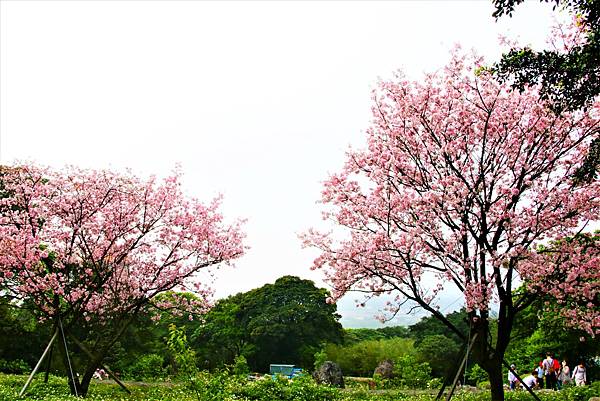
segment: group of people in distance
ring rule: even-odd
[[[522,378],[523,382],[530,388],[543,388],[555,390],[559,390],[565,385],[575,384],[577,386],[581,386],[585,385],[587,380],[585,364],[582,361],[571,370],[564,359],[561,363],[548,352],[545,359],[542,359],[536,368],[528,375]],[[516,367],[513,363],[508,373],[509,388],[512,390],[518,389],[521,385],[515,374],[516,372]]]

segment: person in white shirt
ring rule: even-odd
[[[575,382],[576,386],[583,386],[585,385],[587,380],[586,375],[586,369],[583,361],[581,361],[573,370],[572,378]]]
[[[528,387],[532,389],[536,387],[537,387],[538,382],[537,381],[537,372],[534,370],[532,373],[524,378],[523,379],[524,384],[528,386]]]
[[[517,382],[517,379],[514,373],[512,372],[516,372],[515,368],[517,367],[513,364],[511,364],[508,373],[508,381],[510,390],[515,390]]]

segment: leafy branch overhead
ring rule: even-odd
[[[501,80],[510,81],[513,87],[522,91],[527,86],[541,84],[540,95],[542,99],[549,100],[556,111],[572,111],[589,106],[600,92],[600,0],[575,0],[562,2],[558,0],[545,0],[559,6],[563,6],[576,15],[576,28],[581,31],[576,42],[572,43],[567,46],[551,50],[535,51],[529,48],[513,48],[508,53],[504,54],[500,62],[495,65],[495,71]],[[493,0],[496,10],[493,15],[497,18],[507,15],[511,16],[516,6],[524,0]]]

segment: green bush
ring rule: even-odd
[[[144,400],[163,401],[382,401],[435,401],[432,393],[409,394],[405,392],[394,390],[376,391],[339,389],[317,385],[308,375],[291,381],[281,377],[274,380],[269,377],[252,383],[243,378],[229,375],[226,370],[214,374],[202,371],[195,376],[198,392],[190,391],[186,385],[181,383],[163,383],[152,385],[136,385],[132,383],[128,385],[132,395],[125,394],[115,383],[99,382],[92,383],[86,401],[140,401]],[[51,376],[47,385],[39,378],[35,379],[25,397],[19,398],[17,394],[25,382],[26,376],[0,374],[0,401],[81,401],[81,398],[70,396],[68,386],[65,378]],[[536,393],[542,401],[586,401],[600,393],[600,382],[590,386],[570,388],[562,391],[550,392],[540,391]],[[456,391],[452,401],[490,401],[489,391]],[[531,395],[525,391],[512,391],[505,394],[506,401],[532,401]]]
[[[396,360],[408,355],[415,355],[414,340],[405,338],[391,338],[393,339],[371,340],[363,341],[349,345],[343,345],[327,344],[324,350],[327,356],[327,360],[331,360],[339,365],[345,375],[351,376],[370,377],[380,362],[387,359]]]
[[[592,397],[596,397],[600,396],[600,382],[595,382],[590,385],[586,386],[573,386],[563,390],[561,392],[565,397],[564,399],[567,401],[588,401]]]
[[[490,381],[486,380],[485,380],[477,383],[477,388],[484,390],[489,390],[491,387]]]
[[[211,374],[207,372],[201,372],[194,376],[186,388],[192,388],[195,392],[199,401],[218,401],[228,399],[232,397],[233,389],[236,383],[234,378],[230,378],[227,371],[218,371],[218,372]]]
[[[233,366],[233,373],[236,375],[246,375],[250,373],[250,369],[247,360],[243,355],[240,355],[235,358]]]
[[[327,360],[328,356],[325,350],[320,350],[314,354],[314,369],[315,371],[319,369]]]
[[[310,376],[301,376],[293,380],[289,380],[283,377],[278,377],[274,379],[265,379],[254,382],[247,383],[247,385],[241,387],[235,395],[236,399],[255,400],[302,401],[332,401],[340,399],[340,392],[338,389],[326,386],[318,386]]]
[[[0,358],[0,372],[4,373],[15,374],[19,374],[28,373],[31,369],[27,363],[20,359],[12,360],[8,361]]]
[[[185,333],[185,328],[180,328],[170,323],[168,330],[169,330],[168,335],[165,340],[168,348],[172,356],[173,356],[174,364],[173,368],[174,374],[184,380],[191,378],[199,372],[195,361],[196,360],[195,351],[189,347],[187,337]]]
[[[438,390],[442,387],[443,381],[441,378],[437,378],[437,377],[428,381],[427,386],[428,389],[433,389]]]
[[[431,368],[427,362],[418,362],[416,358],[412,355],[406,355],[394,361],[394,379],[391,380],[394,387],[405,388],[422,389],[427,388],[427,384],[431,379]]]
[[[486,381],[488,381],[489,378],[487,372],[480,367],[480,366],[476,364],[471,367],[471,368],[467,373],[466,378],[467,376],[467,381],[468,383],[476,386],[480,383]]]
[[[128,370],[127,375],[131,378],[137,380],[152,379],[163,378],[166,374],[166,370],[164,367],[164,360],[162,356],[155,354],[147,354],[149,355],[144,355],[133,364]]]

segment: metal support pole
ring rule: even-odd
[[[449,383],[452,377],[459,373],[454,369],[450,369],[444,376],[444,380],[442,386],[438,392],[438,393],[435,399],[437,401],[438,401],[442,398],[445,388],[451,383]],[[459,357],[465,354],[466,351],[468,346],[468,342],[464,342],[459,353],[457,353],[456,357],[457,361]]]
[[[45,349],[43,353],[33,370],[29,376],[24,386],[21,390],[19,394],[20,398],[25,392],[31,383],[31,380],[32,382],[34,376],[39,368],[42,362],[51,348],[53,343],[58,335],[59,332],[57,327],[54,333]]]
[[[53,351],[54,347],[52,345],[49,352],[49,353],[47,357],[47,362],[44,380],[44,383],[48,383],[49,375],[49,374],[51,367]]]
[[[457,385],[460,375],[466,364],[468,357],[469,354],[473,346],[478,335],[477,331],[474,336],[472,338],[471,342],[468,347],[464,357],[458,370],[453,382],[452,387],[446,398],[446,401],[450,401],[451,398]]]
[[[77,388],[79,384],[78,380],[76,380],[72,367],[69,355],[65,336],[61,318],[59,315],[58,321],[62,339],[63,339],[63,344],[65,351],[65,353],[68,364],[69,371],[73,385],[74,393],[75,391],[75,396],[79,396]]]

